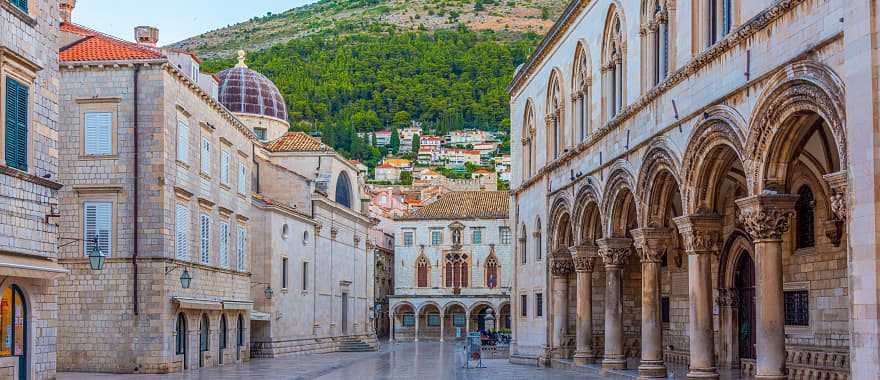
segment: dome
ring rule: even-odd
[[[219,101],[233,113],[249,114],[274,118],[287,122],[287,112],[284,100],[274,83],[263,75],[248,68],[244,63],[244,53],[239,51],[239,62],[235,67],[219,72],[219,89],[218,93]]]

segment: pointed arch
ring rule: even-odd
[[[666,78],[669,71],[669,51],[670,33],[669,10],[666,0],[642,0],[640,31],[642,47],[642,85],[643,93],[658,85]]]
[[[431,265],[430,261],[427,257],[423,251],[421,251],[415,262],[416,270],[415,286],[422,288],[430,286],[431,270]]]
[[[635,181],[632,167],[626,160],[618,160],[611,166],[609,178],[605,186],[603,207],[607,220],[605,231],[605,237],[626,237],[630,230],[638,227],[639,216],[641,212],[640,207],[635,197]]]
[[[535,163],[535,141],[536,127],[534,105],[533,99],[529,98],[526,103],[521,134],[521,142],[523,147],[522,156],[523,167],[522,172],[522,180],[524,182],[533,176],[536,170]]]
[[[639,224],[643,226],[661,226],[666,219],[665,211],[670,203],[682,205],[681,194],[680,161],[674,150],[670,147],[670,143],[665,136],[660,136],[651,142],[642,161],[639,171],[636,192],[643,212]],[[679,199],[668,199],[675,196]]]
[[[550,244],[552,253],[560,248],[566,248],[573,245],[573,235],[571,229],[571,210],[569,201],[564,197],[558,197],[551,208],[549,231]]]
[[[493,249],[489,255],[486,259],[484,263],[484,285],[486,288],[493,289],[498,287],[500,282],[500,263]]]
[[[829,153],[830,166],[829,171],[834,172],[847,168],[848,152],[845,127],[845,107],[843,102],[845,90],[842,80],[829,68],[823,64],[808,60],[793,63],[777,73],[769,80],[768,89],[759,98],[754,112],[749,122],[749,134],[746,143],[746,153],[752,165],[750,171],[753,180],[751,188],[752,192],[757,193],[785,181],[788,170],[786,165],[796,151],[800,149],[807,129],[798,127],[805,125],[802,119],[817,114],[829,137],[826,149]]]
[[[352,191],[351,182],[349,179],[348,175],[344,170],[338,174],[335,191],[335,202],[347,208],[352,208]]]
[[[548,83],[545,108],[546,112],[545,118],[546,126],[547,148],[548,162],[556,159],[560,157],[566,145],[564,129],[564,108],[565,110],[563,79],[561,70],[554,68],[551,72],[550,79]]]
[[[588,46],[585,40],[581,40],[577,42],[572,68],[572,87],[571,91],[572,95],[572,129],[571,134],[574,146],[581,142],[585,141],[591,132],[591,118],[592,108],[591,104],[592,84],[592,61]]]
[[[610,6],[607,13],[602,42],[602,50],[601,54],[602,64],[601,68],[603,81],[602,86],[604,120],[610,120],[620,113],[626,100],[626,30],[626,24],[622,8],[617,0],[614,0]]]
[[[601,206],[601,193],[599,190],[598,181],[592,176],[586,178],[585,184],[578,189],[574,204],[572,217],[576,244],[586,244],[603,237],[603,215]]]

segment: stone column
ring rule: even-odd
[[[468,309],[466,312],[466,323],[465,327],[464,336],[466,339],[468,332],[469,334],[471,318],[470,317],[470,312]]]
[[[577,273],[577,297],[576,306],[577,310],[576,333],[576,350],[574,356],[574,362],[580,365],[593,363],[595,359],[595,354],[592,347],[592,276],[598,248],[593,244],[578,246],[572,253],[574,260],[574,267]]]
[[[552,289],[552,306],[553,314],[552,347],[555,353],[561,353],[563,348],[562,344],[566,333],[568,312],[568,277],[574,268],[569,249],[560,249],[554,253],[551,259]]]
[[[420,317],[417,309],[414,312],[415,327],[414,334],[414,342],[418,342],[420,340],[419,339]]]
[[[665,378],[667,374],[667,369],[664,362],[663,353],[661,310],[660,303],[660,272],[661,262],[667,250],[667,245],[674,231],[668,228],[640,228],[632,231],[636,248],[641,258],[642,288],[641,360],[639,370],[640,378]]]
[[[632,240],[624,238],[605,238],[597,241],[599,248],[599,255],[604,261],[606,273],[605,320],[605,333],[604,356],[602,363],[603,369],[624,369],[627,365],[624,351],[622,309],[622,275],[623,267],[632,250]]]
[[[782,265],[782,234],[788,231],[790,218],[793,212],[798,196],[786,194],[764,194],[736,200],[740,210],[740,221],[752,237],[755,246],[756,296],[756,348],[757,354],[756,379],[786,379],[785,359],[786,360],[784,320],[783,272]]]
[[[440,333],[439,340],[440,342],[444,342],[445,328],[445,315],[441,312],[439,318],[440,316]]]
[[[689,308],[689,334],[690,366],[687,377],[691,379],[719,378],[715,358],[711,267],[712,255],[720,248],[721,230],[721,218],[717,215],[692,215],[679,217],[674,220],[683,239],[685,250],[688,254]]]
[[[393,312],[389,312],[389,341],[393,343],[395,340],[394,328],[395,324],[395,316]]]

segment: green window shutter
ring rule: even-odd
[[[10,3],[26,13],[28,12],[28,0],[10,0]]]
[[[29,88],[17,81],[11,78],[6,78],[6,128],[5,135],[6,139],[5,150],[6,165],[20,170],[27,171],[27,148],[28,104]]]

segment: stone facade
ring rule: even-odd
[[[549,364],[558,359],[601,363],[604,368],[620,368],[637,360],[642,377],[665,376],[667,363],[689,364],[691,377],[717,377],[717,367],[742,368],[760,378],[826,376],[873,378],[877,365],[851,366],[859,358],[866,363],[877,362],[876,339],[876,286],[854,278],[876,278],[876,244],[858,236],[873,236],[874,223],[863,223],[876,209],[870,195],[874,176],[852,173],[875,173],[860,155],[873,150],[850,137],[870,134],[877,116],[863,110],[877,91],[859,72],[872,71],[874,63],[860,52],[870,49],[862,42],[872,31],[874,10],[849,2],[776,1],[771,3],[736,1],[712,14],[703,1],[573,1],[528,63],[518,70],[510,87],[513,152],[512,222],[517,232],[517,256],[512,298],[515,312],[513,358]],[[563,262],[593,260],[590,271],[566,270]],[[535,298],[540,294],[547,310],[534,310]],[[528,309],[521,313],[519,303],[524,295]]]
[[[3,342],[0,346],[0,378],[50,379],[55,377],[57,365],[56,355],[57,347],[58,288],[55,279],[67,272],[56,263],[59,240],[58,221],[58,167],[59,163],[58,88],[58,1],[28,0],[24,8],[7,1],[0,2],[0,117],[0,210],[0,275],[4,279],[2,283]],[[10,107],[10,82],[19,83],[24,97],[17,97],[26,117],[24,143],[20,145],[10,141],[9,130],[13,111]],[[24,167],[11,162],[11,152],[17,147],[22,147]],[[18,290],[21,304],[12,310],[12,293]]]

